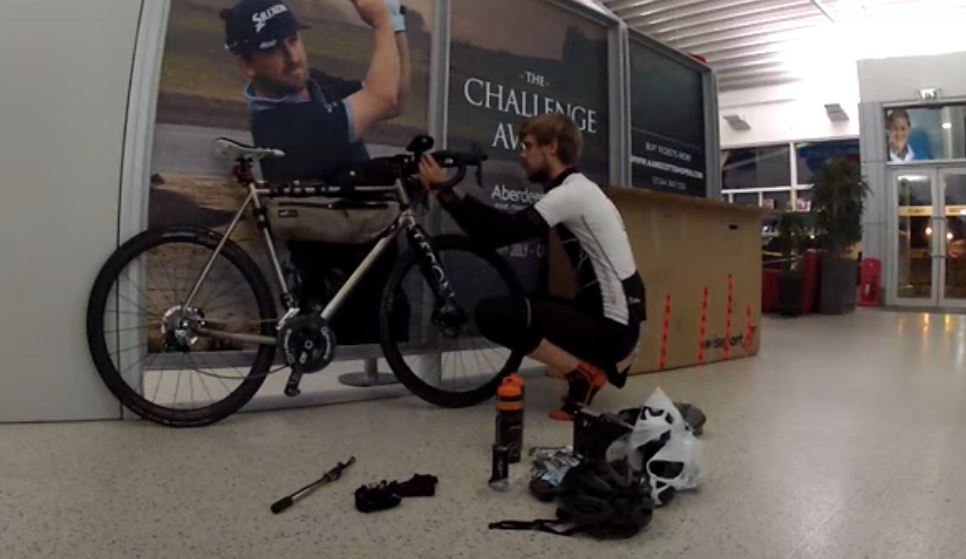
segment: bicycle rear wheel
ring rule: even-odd
[[[519,368],[523,355],[489,342],[480,335],[475,323],[474,315],[477,304],[486,298],[521,294],[522,289],[513,271],[505,261],[495,253],[462,236],[447,235],[434,238],[430,241],[446,276],[455,293],[459,309],[455,314],[447,311],[433,294],[426,271],[421,265],[422,255],[412,250],[403,256],[392,272],[384,290],[380,321],[382,348],[389,365],[399,380],[415,395],[438,406],[454,408],[471,406],[492,398],[500,379]]]
[[[119,247],[103,266],[92,288],[87,311],[87,333],[90,352],[102,380],[123,405],[143,418],[166,426],[191,427],[208,425],[228,416],[247,403],[260,387],[274,360],[275,346],[206,336],[199,330],[274,337],[276,314],[272,292],[254,261],[236,244],[228,240],[215,260],[190,309],[183,304],[221,239],[217,233],[195,228],[174,228],[141,233]]]

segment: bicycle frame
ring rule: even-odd
[[[401,205],[401,212],[395,221],[380,237],[375,245],[321,312],[321,317],[327,321],[331,320],[348,297],[377,260],[404,230],[408,235],[411,246],[419,250],[431,272],[428,278],[434,294],[441,299],[455,302],[455,295],[433,250],[426,234],[418,223],[408,194],[401,181],[397,180],[393,187],[358,187],[355,191],[365,193],[395,193]],[[182,306],[189,310],[216,259],[248,210],[253,207],[258,226],[271,261],[286,311],[276,325],[281,328],[285,321],[298,314],[300,309],[289,289],[275,247],[275,242],[264,215],[264,208],[261,197],[272,196],[272,190],[264,187],[264,183],[254,182],[247,183],[248,195],[206,263]],[[276,338],[265,336],[233,333],[202,327],[195,332],[217,339],[268,345],[276,345]],[[331,193],[338,194],[334,188]]]

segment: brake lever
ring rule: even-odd
[[[480,188],[483,188],[483,177],[482,164],[478,164],[476,170],[476,179],[477,183]]]

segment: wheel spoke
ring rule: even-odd
[[[171,290],[174,295],[173,300],[169,300],[169,303],[171,303],[171,307],[179,306],[178,295],[176,289],[177,284],[175,278],[177,276],[172,276],[172,272],[168,268],[167,266],[162,266],[163,270],[165,271],[169,281],[172,288]],[[164,289],[159,287],[159,291],[164,293]]]
[[[188,377],[190,405],[192,405],[195,403],[194,396],[194,392],[193,381],[194,375],[190,375]],[[188,360],[191,361],[190,356],[189,356]],[[194,368],[194,366],[191,367]]]
[[[155,392],[154,396],[151,400],[151,401],[156,403],[157,402],[157,398],[160,388],[161,383],[164,377],[165,376],[159,373],[158,378],[157,383],[155,387]]]
[[[234,370],[240,372],[238,368],[234,366],[225,359],[223,355],[219,352],[217,355],[222,361],[224,363],[229,367],[230,367]],[[242,375],[238,378],[244,378],[245,375]]]
[[[135,389],[135,393],[143,396],[144,380],[147,372],[145,371],[149,369],[149,365],[146,361],[145,368],[141,369],[138,375],[138,385]],[[158,354],[150,354],[150,358],[146,358],[152,362],[156,358]]]
[[[211,394],[210,390],[209,390],[205,381],[205,377],[208,375],[200,375],[199,380],[203,389],[207,395],[209,399],[208,401],[213,405],[216,401]]]
[[[212,285],[218,286],[219,283],[224,277],[227,272],[224,270],[228,270],[231,268],[228,266],[224,266],[219,272],[217,276],[217,280],[212,279]],[[212,301],[213,296],[209,294],[205,301],[198,308],[207,308],[208,304]],[[218,296],[226,292],[226,290],[231,288],[232,286],[231,282],[226,282],[226,287],[223,287],[221,291]],[[218,288],[214,287],[213,290]],[[216,299],[218,297],[213,297]],[[211,271],[208,273],[211,274]],[[212,269],[214,269],[214,265]]]
[[[129,284],[135,288],[141,296],[142,300],[147,304],[150,300],[147,292],[136,282],[131,278],[129,273],[125,272],[123,275],[127,282]],[[116,288],[120,296],[120,288],[119,283]],[[139,306],[146,314],[147,310]],[[159,286],[158,290],[164,293],[162,289]],[[131,302],[137,306],[138,305],[129,299],[127,300]],[[150,284],[147,286],[150,291]]]
[[[183,373],[185,366],[185,362],[187,357],[187,353],[182,353],[182,367],[178,371],[175,387],[174,394],[172,398],[172,409],[176,409],[177,401],[177,397],[180,386],[181,377]]]
[[[136,345],[132,346],[120,350],[116,350],[111,354],[114,355],[120,356],[120,354],[128,351],[149,345],[146,343]]]

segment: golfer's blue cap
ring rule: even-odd
[[[277,0],[241,0],[235,7],[221,11],[221,17],[225,21],[226,37],[225,47],[234,54],[239,55],[256,51],[266,51],[274,49],[280,40],[290,36],[300,30],[308,27],[300,22],[286,4]]]

